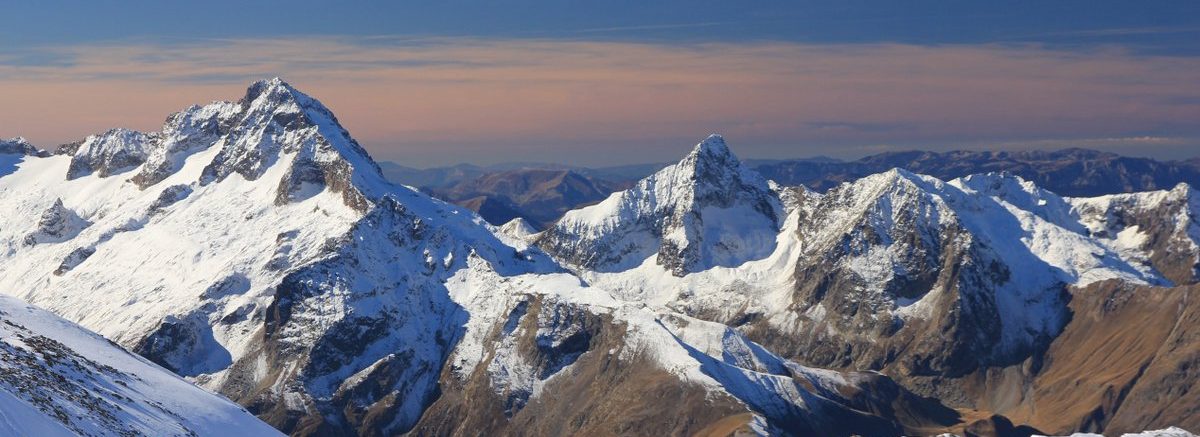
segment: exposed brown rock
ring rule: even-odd
[[[729,396],[713,396],[701,387],[683,383],[641,354],[635,353],[632,358],[619,358],[624,348],[624,326],[613,323],[609,315],[579,314],[577,321],[588,334],[586,350],[563,373],[549,380],[539,395],[523,405],[513,405],[510,400],[495,392],[486,369],[496,350],[494,341],[487,357],[466,380],[461,380],[448,368],[443,370],[441,381],[442,394],[425,412],[412,435],[690,435],[724,418],[747,413],[746,408]],[[554,359],[553,352],[539,347],[533,335],[540,313],[546,310],[542,298],[531,297],[516,331],[520,336],[517,347],[521,355],[543,368]],[[504,326],[495,326],[493,335],[498,339]]]

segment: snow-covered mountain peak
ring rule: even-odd
[[[278,161],[289,167],[279,184],[275,203],[280,205],[299,200],[326,188],[342,194],[346,204],[359,211],[365,211],[371,199],[382,195],[389,185],[383,178],[378,166],[342,126],[327,107],[283,81],[277,78],[257,82],[251,85],[233,113],[226,114],[226,107],[215,108],[221,120],[225,114],[231,116],[214,131],[220,135],[215,144],[221,148],[201,173],[200,182],[203,186],[237,173],[247,180],[256,180]]]
[[[889,171],[865,177],[857,181],[844,184],[832,190],[824,196],[826,202],[832,205],[852,206],[857,215],[890,211],[902,212],[902,210],[915,208],[924,209],[932,208],[945,210],[946,199],[938,194],[945,191],[945,183],[935,178],[910,172],[906,170],[896,168]]]
[[[502,235],[518,239],[522,239],[530,237],[537,233],[537,230],[522,217],[517,217],[499,227],[498,231]]]
[[[1062,199],[1056,194],[1042,188],[1034,183],[1010,172],[990,172],[970,175],[953,180],[949,183],[969,193],[978,193],[1012,202],[1038,201],[1043,205],[1051,203],[1062,203]]]
[[[701,155],[719,158],[726,158],[734,156],[727,145],[723,136],[713,133],[695,146],[689,155],[693,155],[697,156]]]
[[[742,164],[718,135],[712,135],[700,143],[680,161],[641,180],[632,188],[614,194],[599,204],[569,212],[553,227],[539,236],[539,245],[568,264],[603,271],[620,271],[639,265],[650,256],[656,256],[655,262],[677,276],[715,266],[734,266],[750,260],[764,258],[773,250],[783,211],[782,203],[765,179]]]
[[[248,88],[244,100],[248,101],[252,101],[264,95],[273,96],[277,101],[280,96],[291,94],[294,95],[300,92],[279,77],[273,77],[268,79],[261,79],[251,84]]]
[[[23,137],[18,136],[7,140],[0,139],[0,154],[8,154],[34,156],[43,156],[48,153],[36,147]]]
[[[151,360],[252,406],[255,413],[276,417],[349,403],[389,410],[387,423],[354,422],[337,425],[403,429],[414,423],[427,403],[465,315],[446,293],[446,280],[460,271],[496,271],[508,275],[561,270],[536,249],[525,251],[505,244],[477,216],[407,188],[386,183],[374,163],[322,104],[278,80],[253,84],[243,100],[190,107],[169,117],[161,132],[149,135],[121,129],[90,138],[60,156],[21,160],[11,173],[0,170],[0,224],[0,287],[98,331]],[[140,159],[143,168],[105,179],[90,173],[65,181],[62,176],[72,164],[91,172],[97,162],[112,173],[136,168]],[[347,393],[334,394],[346,377],[363,370],[399,373],[342,384]],[[278,422],[289,429],[303,426]]]
[[[721,201],[745,189],[757,194],[769,189],[768,182],[757,173],[744,166],[728,147],[723,137],[713,133],[694,147],[692,151],[678,163],[663,169],[650,177],[669,183],[671,188],[691,192],[691,200],[705,201],[710,200]],[[688,194],[671,192],[686,201]]]

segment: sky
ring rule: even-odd
[[[0,137],[23,136],[46,149],[118,126],[153,132],[171,112],[215,100],[237,100],[253,80],[277,76],[324,102],[374,157],[418,168],[459,163],[550,162],[595,166],[674,160],[709,133],[722,133],[738,155],[746,158],[855,157],[892,150],[1004,150],[1084,147],[1163,159],[1200,156],[1200,2],[1030,1],[787,1],[411,1],[405,2],[255,1],[154,2],[150,1],[6,1],[4,25],[0,25]]]

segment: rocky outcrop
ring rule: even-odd
[[[209,147],[227,134],[241,112],[238,105],[227,102],[217,102],[204,106],[193,106],[168,117],[160,135],[161,139],[149,153],[140,172],[130,180],[144,189],[160,182],[176,172],[182,165],[187,156],[196,151]]]
[[[37,148],[22,137],[16,137],[6,140],[0,139],[0,154],[7,154],[27,156],[44,157],[51,155],[44,150]]]
[[[24,245],[31,246],[46,243],[60,242],[73,238],[91,223],[78,216],[74,211],[65,207],[61,199],[56,199],[54,203],[43,212],[34,230],[25,236]]]
[[[970,203],[958,189],[931,178],[927,179],[897,169],[807,200],[801,208],[805,214],[796,231],[804,246],[797,260],[790,310],[800,317],[802,329],[788,330],[765,320],[752,320],[746,327],[751,337],[779,353],[818,367],[895,371],[897,375],[958,377],[982,367],[1020,362],[1046,345],[1066,321],[1065,282],[1054,276],[1054,269],[1043,264],[1035,271],[1014,272],[1010,264],[1019,260],[957,209],[981,212],[999,206]],[[1024,295],[1016,302],[1007,296]],[[1020,314],[1036,312],[1035,318]]]
[[[119,128],[110,130],[102,134],[88,137],[71,152],[72,158],[67,173],[67,180],[75,179],[92,174],[103,177],[131,170],[145,162],[151,150],[155,148],[161,139],[159,133],[149,134]]]
[[[194,190],[192,186],[180,184],[167,187],[161,192],[156,200],[151,204],[147,210],[147,215],[152,215],[160,213],[166,208],[188,197]]]

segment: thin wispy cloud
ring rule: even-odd
[[[712,27],[723,25],[734,24],[730,22],[701,22],[697,23],[680,23],[670,24],[642,25],[579,29],[574,31],[576,33],[596,33],[619,32],[635,31],[658,30],[686,29]]]
[[[418,164],[471,160],[564,159],[601,163],[617,154],[648,160],[668,158],[709,132],[724,132],[746,155],[798,156],[815,151],[805,145],[998,143],[1028,138],[1121,138],[1139,136],[1200,137],[1200,58],[1144,55],[1109,48],[1066,51],[1035,45],[806,44],[781,42],[666,44],[520,39],[322,37],[279,39],[202,40],[165,44],[123,42],[41,48],[36,52],[63,62],[15,62],[0,52],[1,136],[24,135],[46,145],[69,141],[112,126],[156,129],[166,114],[194,103],[233,98],[253,79],[279,75],[327,103],[351,131],[378,156]]]

